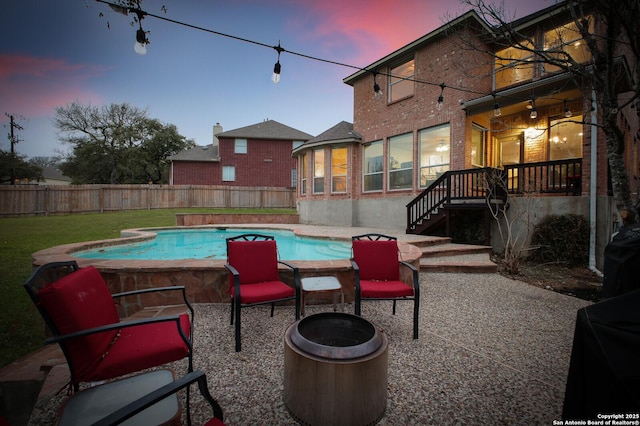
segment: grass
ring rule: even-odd
[[[44,326],[41,318],[22,286],[32,272],[31,255],[40,250],[63,244],[104,239],[118,238],[122,229],[163,226],[172,226],[176,224],[175,213],[295,213],[294,209],[168,209],[60,216],[46,216],[11,218],[0,218],[0,278],[0,344],[2,348],[0,352],[0,368],[42,346],[44,338]]]

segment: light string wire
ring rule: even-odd
[[[217,31],[154,14],[142,10],[138,8],[124,6],[104,0],[96,0],[96,2],[108,5],[115,10],[127,11],[127,13],[135,13],[141,21],[141,17],[149,16],[164,21],[216,35],[247,43],[275,50],[279,53],[288,53],[292,55],[316,61],[344,67],[360,71],[370,72],[374,75],[383,75],[387,77],[424,84],[441,88],[441,93],[446,88],[452,90],[476,95],[509,98],[514,98],[511,96],[507,97],[495,92],[486,93],[466,88],[448,85],[443,82],[439,83],[432,82],[411,77],[400,76],[378,71],[377,68],[365,68],[345,63],[317,57],[306,54],[288,50],[282,47],[279,42],[277,46]],[[525,99],[517,98],[520,101],[534,98],[529,97]]]

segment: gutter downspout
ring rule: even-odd
[[[600,276],[604,275],[599,271],[596,266],[596,238],[597,194],[597,132],[597,105],[595,101],[596,97],[594,89],[592,92],[591,125],[591,147],[590,170],[589,206],[590,214],[590,226],[589,249],[589,269]]]

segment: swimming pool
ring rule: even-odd
[[[276,240],[280,260],[324,260],[347,259],[351,257],[351,248],[350,243],[336,240],[297,236],[292,231],[239,228],[222,228],[200,229],[181,229],[153,230],[157,237],[146,241],[108,246],[75,252],[74,257],[90,259],[169,260],[192,259],[226,259],[226,238],[247,233],[255,233],[274,236]]]

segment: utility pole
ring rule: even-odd
[[[15,129],[19,130],[23,130],[23,127],[16,123],[14,119],[14,116],[7,113],[5,113],[6,116],[10,118],[10,131],[9,138],[11,145],[11,153],[14,154],[15,150],[14,146],[20,141],[15,134]]]
[[[16,135],[14,130],[23,130],[23,127],[16,123],[14,119],[14,116],[7,113],[4,114],[10,118],[10,131],[9,135],[10,145],[10,149],[12,160],[13,162],[15,159],[15,145],[20,141]],[[15,186],[15,168],[11,166],[11,173],[10,180],[11,180],[10,184]]]

